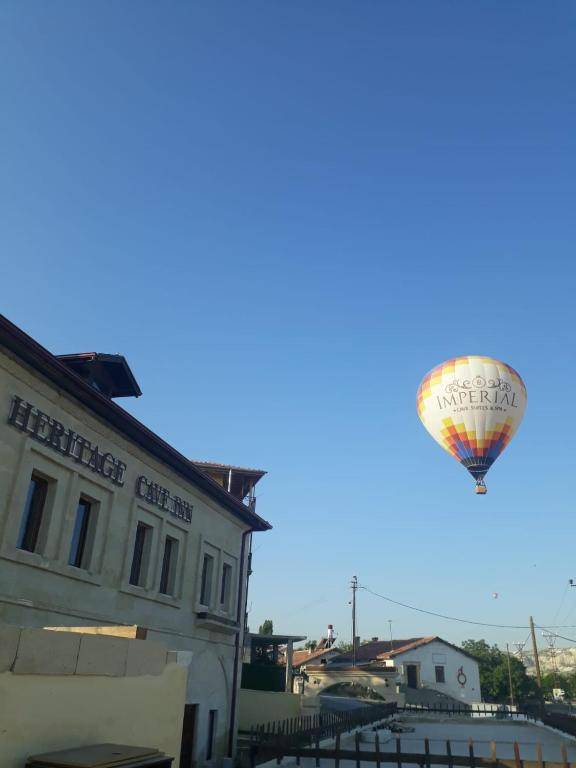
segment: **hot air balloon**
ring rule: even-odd
[[[475,356],[465,356],[451,359],[436,367],[424,377],[417,391],[417,408],[419,417],[428,431],[436,441],[465,467],[476,481],[476,493],[485,494],[487,489],[484,480],[486,473],[511,440],[522,421],[527,401],[526,388],[519,374],[509,365],[489,357]]]

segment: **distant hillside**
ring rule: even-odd
[[[576,672],[576,647],[560,648],[553,653],[548,649],[539,650],[540,667],[542,672],[550,672],[555,670],[565,673]],[[522,655],[524,664],[526,667],[528,674],[535,675],[534,659],[532,654],[525,651]],[[555,660],[556,664],[554,664],[554,655],[555,653]]]

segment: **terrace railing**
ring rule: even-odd
[[[302,749],[314,745],[318,746],[323,739],[340,737],[339,735],[367,725],[387,722],[398,711],[395,702],[365,706],[354,710],[339,712],[326,712],[262,724],[242,734],[244,743],[243,747],[249,751],[249,761],[251,765],[270,759],[270,754],[277,758],[282,751]]]
[[[307,760],[309,767],[313,763],[319,768],[321,760],[328,760],[334,768],[340,768],[340,761],[352,761],[357,768],[361,768],[361,763],[373,763],[378,768],[384,765],[392,764],[399,768],[414,765],[424,768],[429,768],[439,766],[473,768],[576,768],[576,764],[569,762],[565,742],[559,748],[558,761],[543,760],[541,744],[535,744],[535,760],[532,755],[528,758],[522,756],[522,747],[517,741],[513,741],[513,757],[498,756],[496,742],[490,742],[490,753],[488,757],[478,756],[475,752],[473,739],[467,741],[467,754],[463,755],[453,754],[452,741],[446,740],[444,753],[431,753],[428,739],[424,739],[424,752],[403,751],[401,738],[396,738],[394,751],[381,751],[378,734],[375,734],[374,749],[368,749],[369,744],[362,744],[360,732],[356,732],[353,744],[341,748],[341,734],[336,734],[334,747],[321,748],[317,742],[315,746],[283,746],[271,744],[266,748],[265,760],[275,759],[280,765],[283,758],[295,758],[296,764],[301,765],[301,760]]]

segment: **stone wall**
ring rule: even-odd
[[[292,693],[264,691],[245,689],[239,689],[239,729],[246,731],[253,727],[267,723],[289,719],[297,717],[301,714],[301,696]]]
[[[0,765],[4,768],[22,768],[29,755],[98,743],[108,742],[156,748],[175,758],[174,768],[178,765],[188,669],[177,664],[174,654],[158,643],[114,637],[30,629],[0,625],[0,710],[1,714]]]

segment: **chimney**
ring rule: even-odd
[[[371,640],[372,642],[376,642],[380,639],[377,636],[376,637],[372,637]]]
[[[329,624],[328,626],[327,637],[326,647],[331,647],[334,642],[335,637],[333,625]]]

